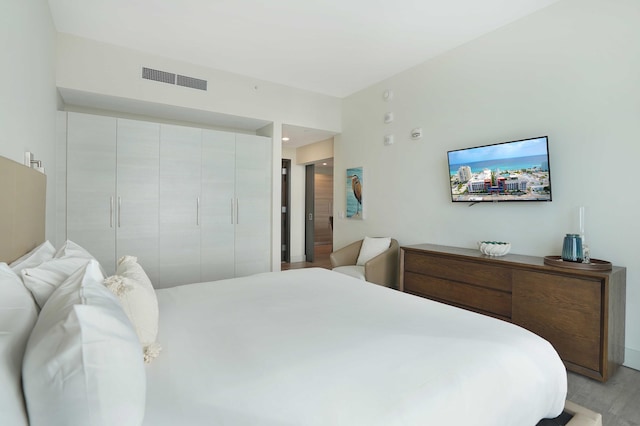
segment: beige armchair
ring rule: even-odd
[[[333,252],[330,255],[330,259],[333,270],[365,280],[369,282],[396,289],[398,288],[399,245],[396,239],[391,239],[389,247],[384,251],[360,266],[356,264],[358,259],[363,242],[363,240],[359,240]]]

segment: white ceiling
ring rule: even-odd
[[[244,0],[49,0],[54,23],[58,31],[259,79],[342,98],[551,4],[559,0]]]

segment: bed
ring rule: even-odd
[[[0,263],[0,346],[1,366],[0,423],[15,425],[276,425],[535,425],[540,419],[558,416],[564,408],[567,388],[565,368],[552,346],[542,338],[509,323],[403,293],[323,269],[294,270],[150,291],[158,313],[155,339],[162,348],[147,365],[141,354],[147,348],[118,291],[106,290],[104,271],[90,255],[70,243],[53,250],[41,236],[35,236],[22,263],[31,265],[15,275],[16,258],[28,250],[15,252],[12,241]],[[33,273],[48,262],[68,268],[63,280],[50,287],[28,287],[26,279],[49,279],[60,272],[49,269],[45,278]],[[121,289],[144,273],[138,268],[133,275],[122,272]],[[83,265],[71,271],[80,257]]]

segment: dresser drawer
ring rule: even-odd
[[[604,348],[603,297],[603,283],[599,280],[528,271],[517,271],[514,275],[513,293],[514,297],[513,310],[513,322],[541,336],[551,342],[563,360],[594,371],[599,371]]]
[[[457,306],[483,313],[487,313],[505,319],[511,319],[511,308],[512,304],[511,293],[480,286],[450,281],[446,279],[409,272],[405,272],[404,281],[404,291],[416,295],[440,301]]]
[[[405,271],[413,272],[453,281],[485,287],[506,292],[511,292],[511,280],[512,270],[508,268],[463,260],[458,260],[436,256],[407,251],[404,255],[404,265]]]

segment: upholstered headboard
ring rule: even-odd
[[[4,157],[0,157],[0,262],[11,262],[35,247],[45,241],[45,211],[46,189],[46,176],[38,171]]]

